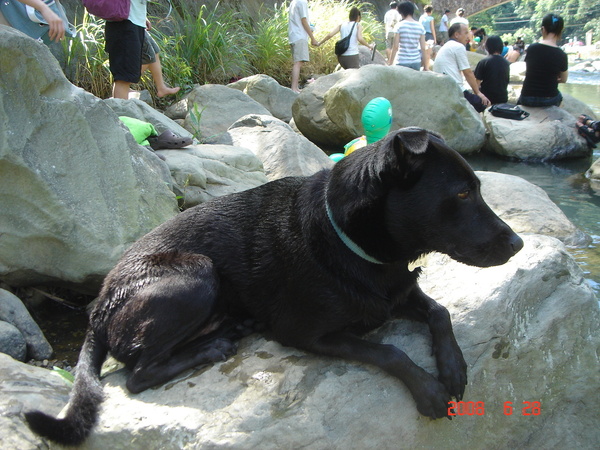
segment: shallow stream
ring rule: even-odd
[[[549,196],[575,225],[592,237],[593,243],[586,249],[569,249],[584,270],[589,283],[600,297],[600,191],[594,191],[582,175],[600,155],[600,143],[591,158],[563,162],[543,163],[527,163],[506,161],[490,155],[480,154],[466,157],[475,170],[483,170],[509,174],[521,177],[544,189]],[[600,73],[570,72],[568,83],[560,86],[561,92],[569,94],[590,106],[600,119]]]

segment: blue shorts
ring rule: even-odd
[[[105,49],[109,55],[109,60],[110,70],[113,76],[113,81],[123,81],[131,83],[138,83],[141,77],[142,55],[142,50],[145,39],[145,29],[132,23],[128,20],[114,22],[106,20],[105,31]]]

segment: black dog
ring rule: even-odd
[[[38,411],[25,414],[32,430],[59,443],[76,444],[84,440],[95,423],[103,393],[98,374],[108,351],[132,371],[126,385],[134,394],[165,381],[194,366],[227,358],[235,352],[234,340],[244,333],[244,325],[250,318],[264,324],[277,341],[312,352],[375,364],[403,381],[410,390],[420,413],[433,418],[447,417],[450,398],[462,399],[467,380],[466,364],[454,336],[448,311],[422,292],[417,284],[418,270],[410,272],[406,265],[427,252],[440,251],[463,263],[483,267],[502,264],[522,248],[524,242],[490,210],[481,197],[479,180],[462,157],[444,144],[441,138],[416,127],[393,132],[380,142],[357,151],[328,169],[309,177],[285,178],[244,192],[219,198],[181,213],[136,242],[107,277],[97,303],[91,314],[89,329],[79,359],[73,392],[65,419],[55,419]],[[397,347],[364,341],[357,336],[401,315],[428,323],[439,373],[438,380],[415,364]]]

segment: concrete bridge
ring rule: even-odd
[[[434,12],[436,15],[442,13],[445,9],[449,9],[451,11],[450,18],[454,18],[456,10],[461,7],[465,9],[466,15],[467,17],[505,3],[507,3],[511,0],[428,0],[421,0],[426,4],[431,4],[434,8]],[[367,2],[374,5],[378,17],[382,20],[385,13],[389,8],[389,4],[391,0],[372,0]],[[221,3],[226,2],[228,0],[222,0]],[[399,2],[403,0],[395,0]],[[252,0],[246,0],[247,2]]]

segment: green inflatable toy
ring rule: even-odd
[[[367,140],[367,144],[371,144],[378,141],[388,134],[392,123],[392,110],[391,103],[385,97],[378,97],[371,100],[363,109],[361,118],[363,126],[365,130],[365,135]]]

